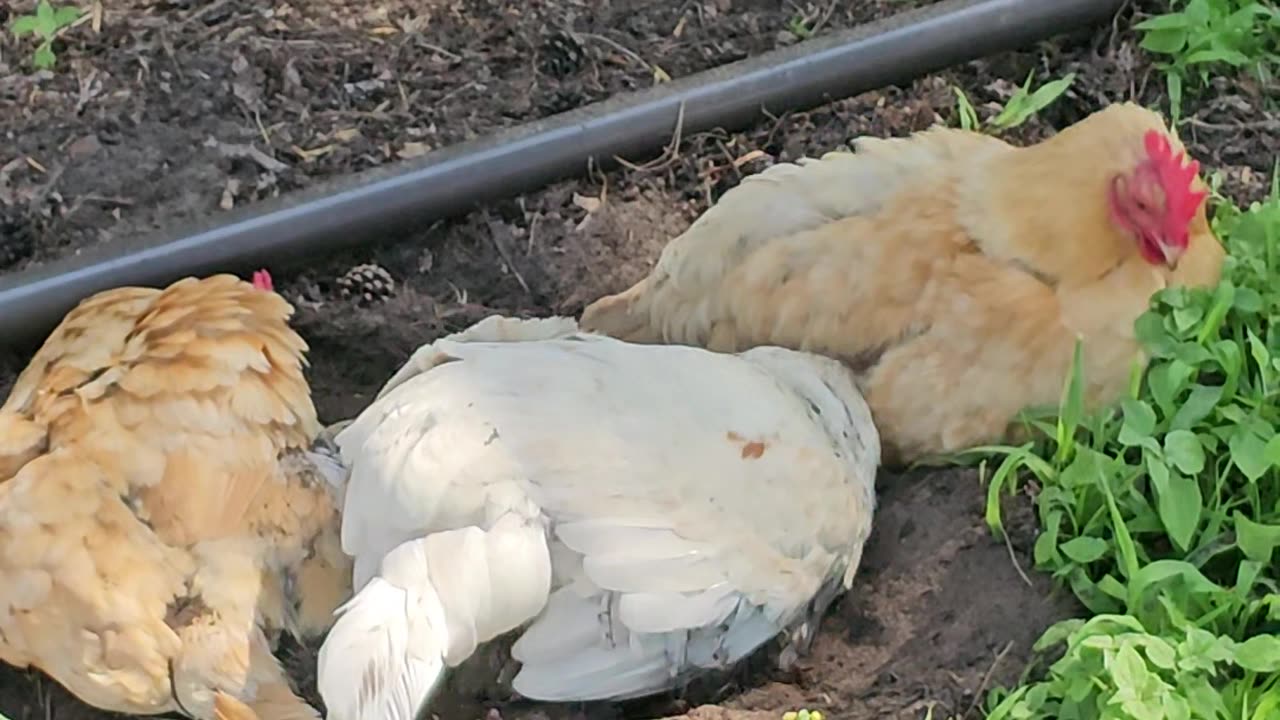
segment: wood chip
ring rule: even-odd
[[[219,204],[220,208],[224,210],[231,210],[235,204],[235,198],[240,186],[239,180],[234,178],[229,178],[226,182]]]

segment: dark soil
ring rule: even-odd
[[[861,22],[913,4],[902,0],[797,5],[780,0],[596,1],[393,0],[383,3],[325,0],[276,5],[237,1],[123,0],[111,4],[97,33],[87,21],[55,44],[57,69],[29,75],[29,45],[0,34],[0,271],[19,271],[92,245],[175,224],[652,84],[656,73],[676,77],[796,42],[793,19],[808,17],[820,32]],[[984,118],[1034,69],[1041,80],[1075,70],[1078,79],[1065,97],[1009,136],[1032,141],[1111,102],[1132,97],[1161,108],[1163,84],[1128,32],[1132,9],[1114,25],[800,113],[790,114],[739,133],[712,132],[684,139],[678,152],[646,169],[591,173],[426,229],[401,243],[324,258],[308,269],[275,271],[277,288],[299,307],[295,325],[311,344],[312,386],[324,420],[356,414],[414,347],[494,312],[525,315],[574,314],[600,294],[618,291],[643,275],[664,244],[742,176],[776,162],[821,153],[862,134],[897,135],[954,119],[953,84],[964,89]],[[991,538],[981,522],[983,494],[972,472],[884,476],[876,529],[855,588],[832,612],[806,666],[786,678],[770,670],[741,674],[715,695],[590,710],[590,716],[684,713],[703,718],[769,716],[800,707],[818,707],[833,718],[922,718],[930,702],[938,719],[965,714],[988,687],[1017,680],[1032,642],[1049,623],[1074,611],[1072,601],[1046,599],[1049,583],[1029,569],[1035,526],[1026,502],[1017,500],[1011,547]],[[1240,77],[1219,83],[1214,100],[1187,102],[1182,136],[1205,168],[1223,174],[1223,192],[1242,202],[1264,196],[1280,141],[1280,120],[1265,109],[1277,90]],[[0,669],[0,710],[12,720],[106,720],[38,674]],[[0,392],[6,392],[29,351],[11,348],[0,360]],[[441,699],[444,720],[485,716],[484,708]],[[301,687],[311,688],[306,651],[291,654]],[[529,716],[580,715],[579,709],[543,708]],[[507,718],[530,711],[504,706]]]

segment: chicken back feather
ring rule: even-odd
[[[20,375],[0,413],[0,659],[19,667],[37,666],[90,705],[136,715],[178,711],[203,720],[259,717],[265,720],[317,718],[316,711],[295,695],[269,647],[275,632],[314,635],[329,627],[332,611],[349,592],[349,561],[340,550],[336,495],[343,473],[334,453],[312,443],[320,430],[303,373],[305,343],[286,323],[293,310],[283,298],[229,275],[183,279],[163,289],[121,288],[93,295],[68,313]]]

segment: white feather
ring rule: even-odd
[[[319,653],[317,669],[318,688],[328,711],[327,720],[414,720],[418,706],[443,676],[444,663],[441,645],[448,642],[443,608],[429,586],[404,588],[382,578],[374,578],[336,612],[338,616]],[[406,545],[404,551],[421,554],[421,549]],[[393,554],[387,557],[388,562],[406,561]]]
[[[415,639],[450,666],[462,661],[480,643],[530,621],[512,651],[523,665],[514,688],[528,697],[547,700],[633,697],[663,690],[704,669],[729,666],[778,633],[804,621],[813,597],[851,577],[870,527],[880,443],[868,410],[845,367],[827,358],[776,348],[758,348],[736,356],[677,346],[633,345],[577,331],[569,318],[525,321],[494,317],[417,351],[384,388],[378,399],[335,438],[349,472],[342,533],[343,548],[356,558],[357,574],[388,580],[387,567],[375,561],[403,543],[424,543],[418,574],[391,583],[398,588],[430,588],[443,610],[429,640]]]

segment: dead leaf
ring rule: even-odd
[[[594,213],[601,207],[602,203],[601,198],[595,197],[585,196],[575,192],[572,199],[573,204],[589,213]]]
[[[575,231],[580,232],[584,229],[595,213],[604,205],[604,201],[602,197],[595,197],[585,196],[575,192],[572,198],[572,203],[587,212],[583,218],[575,227]]]
[[[337,130],[333,134],[333,138],[340,142],[349,142],[361,135],[361,131],[357,128],[346,128]]]
[[[430,152],[432,148],[429,144],[421,142],[410,141],[405,143],[401,149],[396,152],[397,156],[403,159],[408,159],[422,156]]]

